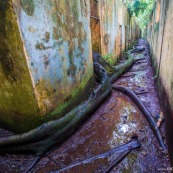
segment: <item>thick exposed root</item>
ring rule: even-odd
[[[128,52],[127,53],[128,60],[127,60],[123,63],[119,65],[115,66],[116,71],[114,71],[116,72],[112,74],[110,78],[111,82],[112,83],[117,80],[120,76],[132,67],[134,61],[134,57]]]
[[[41,156],[37,156],[34,160],[32,164],[25,172],[26,173],[28,173],[38,164],[42,157]]]
[[[121,154],[120,154],[116,160],[102,173],[110,173],[113,169],[113,168],[119,164],[124,158],[128,156],[128,153],[129,155],[132,150],[128,150],[126,151],[125,151]]]
[[[91,163],[98,159],[103,159],[110,155],[115,153],[124,152],[123,154],[124,156],[124,153],[128,152],[128,153],[137,148],[141,145],[137,138],[136,136],[136,138],[132,138],[130,141],[125,144],[119,146],[104,153],[94,156],[79,162],[74,163],[61,169],[62,170],[57,170],[57,173],[63,171],[67,170],[80,165],[84,163],[86,164],[87,163]],[[117,160],[122,161],[122,156],[121,156],[117,158]]]
[[[133,91],[128,88],[120,86],[118,86],[114,85],[112,88],[117,91],[124,92],[122,93],[127,94],[138,107],[145,117],[150,125],[151,128],[155,134],[158,141],[161,147],[163,148],[164,152],[167,152],[167,149],[163,141],[159,128],[157,128],[156,123],[154,119],[150,113],[143,104]]]
[[[61,118],[57,120],[55,120],[45,123],[38,127],[28,132],[21,134],[11,136],[2,138],[0,138],[0,146],[6,146],[17,145],[21,145],[34,142],[39,141],[46,138],[50,136],[61,129],[63,129],[67,125],[68,127],[69,122],[71,122],[76,116],[76,112],[80,111],[82,106],[83,107],[88,104],[88,100],[87,100],[70,112]],[[101,64],[110,68],[114,70],[114,72],[110,78],[112,83],[114,81],[126,71],[132,64],[134,60],[134,59],[129,53],[128,55],[129,59],[124,63],[120,65],[118,65],[114,67],[110,65],[102,58],[101,58],[100,54],[96,54],[97,59],[99,59],[98,63],[99,62],[103,62]],[[96,93],[101,89],[102,85],[99,85],[97,89],[91,94],[90,98],[95,97]],[[101,78],[100,74],[97,69],[97,71],[96,74]],[[103,82],[104,81],[100,82],[103,83]],[[101,92],[100,95],[102,95]]]
[[[100,64],[104,67],[108,74],[112,83],[116,80],[125,72],[132,66],[135,59],[134,58],[129,51],[126,54],[126,55],[128,59],[129,60],[127,60],[123,63],[119,65],[115,66],[111,66],[108,62],[105,62],[107,61],[103,59],[99,53],[93,53],[93,58],[94,62],[96,62]]]
[[[29,132],[22,135],[16,135],[9,137],[5,139],[5,138],[0,139],[0,153],[10,153],[27,152],[31,152],[37,155],[41,155],[48,151],[52,146],[58,143],[60,143],[72,134],[85,119],[105,100],[111,92],[112,88],[111,89],[111,84],[108,76],[106,72],[102,66],[96,63],[94,65],[95,69],[95,73],[101,78],[101,81],[97,88],[96,88],[94,92],[92,92],[88,99],[75,108],[67,114],[62,118],[58,120],[53,121],[49,123],[44,124],[37,128]],[[48,130],[48,134],[44,135],[43,132],[44,132]],[[34,137],[37,136],[36,140],[35,141]],[[52,122],[54,126],[52,128]],[[51,129],[51,132],[49,132],[49,129]],[[37,129],[38,131],[40,133],[37,133]]]
[[[159,130],[156,126],[156,122],[148,111],[142,103],[134,93],[129,89],[115,85],[112,87],[111,83],[112,83],[132,66],[134,59],[129,51],[127,53],[128,60],[121,64],[116,66],[112,66],[103,59],[100,54],[94,54],[94,69],[98,79],[100,83],[94,91],[90,95],[88,99],[79,105],[64,116],[62,118],[48,122],[28,132],[3,138],[0,138],[0,153],[18,153],[29,152],[34,154],[37,156],[35,160],[29,169],[30,170],[37,164],[42,157],[44,155],[57,144],[61,144],[64,140],[71,136],[79,127],[83,121],[84,121],[89,117],[92,112],[96,110],[99,105],[108,97],[113,89],[124,93],[128,95],[134,102],[145,116],[149,123],[152,129],[155,133],[160,145],[164,149],[165,153],[167,150]],[[116,165],[134,149],[140,146],[138,139],[133,139],[130,143],[130,145],[126,145],[121,146],[115,149],[89,159],[84,161],[92,161],[103,156],[111,154],[119,150],[121,147],[124,151],[123,155],[117,158],[115,162],[110,165],[106,171],[108,172]],[[77,164],[73,164],[72,167],[75,165]],[[130,146],[133,148],[128,148]]]
[[[103,67],[106,71],[109,76],[111,76],[114,72],[115,74],[115,70],[116,70],[114,66],[111,65],[104,59],[102,57],[99,53],[95,52],[93,52],[93,61],[97,63],[98,63],[103,66]]]

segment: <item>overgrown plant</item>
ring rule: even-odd
[[[103,58],[111,65],[115,64],[114,63],[113,59],[117,56],[116,55],[112,53],[110,53],[103,56]]]
[[[142,31],[142,36],[144,36],[145,31],[150,19],[151,14],[155,6],[155,0],[126,0],[124,1],[127,6],[131,16],[134,16],[137,23],[141,29]]]

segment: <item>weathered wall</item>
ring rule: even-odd
[[[160,93],[160,97],[164,111],[166,119],[167,140],[169,149],[170,157],[173,165],[173,135],[172,137],[173,129],[173,67],[173,57],[172,59],[173,53],[173,34],[172,30],[173,26],[173,12],[172,14],[173,8],[173,1],[171,0],[159,0],[157,3],[153,13],[151,17],[151,21],[148,27],[147,34],[147,39],[149,43],[152,56],[153,65],[157,76],[157,80],[158,86]]]
[[[90,0],[91,8],[91,14],[90,18],[91,24],[90,22],[91,30],[92,45],[92,49],[93,51],[101,53],[101,40],[100,25],[100,21],[99,10],[98,6],[99,2],[94,0]]]
[[[9,126],[16,131],[25,131],[36,126],[46,120],[61,116],[81,101],[87,97],[89,91],[88,86],[92,87],[94,82],[92,78],[93,74],[93,68],[91,46],[90,21],[90,4],[89,0],[75,0],[71,1],[65,0],[11,0],[8,1],[0,0],[0,53],[0,80],[3,81],[0,85],[0,118],[2,123]]]
[[[140,32],[133,19],[129,17],[127,10],[121,0],[104,0],[100,1],[90,0],[12,0],[8,1],[0,0],[0,62],[0,78],[2,82],[0,85],[0,121],[2,125],[9,127],[15,131],[26,131],[42,123],[51,119],[59,118],[78,104],[88,96],[90,89],[94,86],[93,73],[92,48],[96,51],[100,52],[104,55],[110,53],[116,54],[117,56],[135,40],[139,37]]]
[[[121,55],[122,51],[126,49],[130,46],[132,42],[139,38],[140,34],[140,30],[138,26],[136,24],[133,18],[129,16],[129,12],[127,11],[127,7],[123,4],[122,0],[103,0],[99,1],[91,0],[91,5],[92,3],[91,9],[92,15],[100,19],[92,18],[92,24],[91,22],[92,30],[91,30],[93,37],[92,35],[93,49],[95,51],[99,50],[102,55],[110,54],[115,54],[114,61]],[[100,43],[98,46],[102,47],[100,48],[96,47],[96,44],[100,38]],[[102,36],[99,38],[97,37]]]

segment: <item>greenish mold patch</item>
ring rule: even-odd
[[[26,61],[25,54],[23,49],[23,45],[17,22],[16,15],[10,1],[0,0],[0,43],[0,81],[4,81],[0,85],[0,124],[5,128],[11,129],[13,131],[17,132],[21,132],[26,131],[34,126],[37,122],[36,115],[40,114],[39,113],[39,109],[34,95],[32,83]]]
[[[36,42],[38,43],[35,45],[35,48],[41,50],[45,50],[46,48],[43,43]]]
[[[67,1],[67,0],[63,2],[61,1],[52,2],[52,6],[56,9],[52,10],[52,19],[56,25],[54,26],[53,31],[53,37],[57,42],[57,44],[55,46],[57,45],[62,46],[63,42],[67,42],[68,44],[68,50],[70,66],[68,72],[69,70],[72,75],[73,78],[76,73],[77,68],[75,66],[74,57],[74,53],[76,48],[76,44],[75,39],[79,40],[78,41],[78,49],[80,53],[79,56],[82,56],[84,52],[83,44],[86,40],[87,34],[85,30],[84,29],[83,23],[79,21],[79,10],[78,8],[79,4],[77,4],[73,1]],[[63,17],[63,21],[62,19]]]
[[[0,6],[0,39],[0,50],[2,53],[0,56],[0,80],[4,81],[4,85],[0,84],[0,124],[4,127],[16,132],[24,132],[34,128],[46,121],[58,118],[64,115],[72,109],[88,96],[90,90],[93,86],[92,68],[90,68],[89,72],[83,72],[87,75],[80,75],[82,76],[80,81],[75,79],[76,83],[72,83],[72,88],[75,88],[70,95],[65,94],[57,89],[52,88],[47,85],[44,85],[44,81],[39,81],[39,83],[34,90],[38,91],[37,96],[34,91],[25,56],[23,45],[17,22],[16,15],[13,10],[13,7],[9,5],[8,1],[0,0],[2,6]],[[59,48],[64,42],[68,43],[68,49],[70,61],[69,73],[75,74],[77,70],[74,60],[74,53],[76,50],[76,40],[78,40],[78,56],[81,57],[84,52],[83,44],[86,43],[87,34],[84,28],[83,23],[77,20],[79,16],[78,7],[74,1],[52,1],[54,7],[57,7],[52,15],[55,21],[55,24],[53,36],[56,44],[55,46],[60,45]],[[21,0],[20,3],[23,10],[30,16],[34,14],[34,1]],[[50,41],[50,33],[45,32],[42,42],[38,42],[35,46],[36,49],[43,50],[47,49],[44,44]],[[67,74],[63,77],[68,80],[69,78],[66,69],[62,73]],[[49,62],[46,56],[44,57],[45,63],[45,69]],[[35,32],[36,30],[30,26],[28,29],[29,32]],[[85,70],[86,65],[82,66],[81,71]],[[40,86],[48,86],[47,90]],[[34,65],[32,61],[30,65]],[[53,113],[48,114],[49,112]]]
[[[87,99],[89,93],[94,86],[93,87],[94,81],[94,77],[91,77],[90,79],[84,82],[82,82],[78,88],[73,90],[70,96],[67,96],[64,100],[64,102],[61,102],[54,111],[47,115],[47,118],[44,120],[47,121],[52,119],[56,119],[62,117],[64,115],[77,105],[81,103],[81,100]]]
[[[31,16],[34,14],[35,6],[34,4],[34,0],[20,0],[20,4],[23,10],[30,16]]]

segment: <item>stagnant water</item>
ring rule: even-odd
[[[110,97],[106,99],[104,103],[102,104],[70,139],[65,142],[58,148],[44,157],[36,167],[31,172],[46,173],[50,172],[71,173],[101,173],[122,153],[120,151],[103,158],[93,160],[88,162],[84,160],[108,151],[130,140],[130,138],[133,134],[137,134],[141,143],[141,147],[131,152],[119,165],[114,168],[111,172],[122,173],[140,173],[144,172],[149,173],[160,172],[164,172],[163,169],[170,168],[169,159],[160,149],[160,147],[148,123],[145,118],[132,101],[125,95],[121,93],[113,91]],[[138,53],[134,53],[135,58],[138,59],[131,69],[114,83],[121,86],[126,86],[132,89],[138,96],[153,116],[154,116],[160,113],[160,107],[157,92],[155,87],[153,74],[150,59],[145,41],[139,40],[138,45],[145,48],[145,50]],[[24,172],[32,163],[35,157],[31,155],[6,155],[4,156],[0,156],[0,172],[8,172],[15,173]],[[161,127],[161,133],[165,139],[164,122]],[[5,135],[4,133],[0,135]]]

